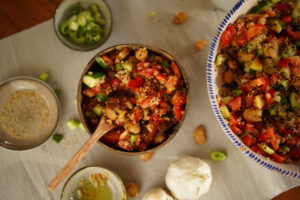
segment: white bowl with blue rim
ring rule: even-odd
[[[226,28],[228,24],[235,22],[236,19],[242,15],[247,13],[259,0],[240,0],[228,13],[222,21],[217,30],[216,36],[214,35],[209,51],[206,74],[208,91],[209,99],[212,106],[213,112],[217,120],[224,131],[233,144],[242,151],[248,157],[260,165],[273,171],[287,176],[300,179],[300,165],[295,163],[284,164],[275,162],[254,152],[243,143],[232,131],[223,117],[220,111],[217,97],[219,96],[219,92],[222,86],[222,82],[220,78],[221,69],[217,71],[214,61],[217,54],[220,38],[221,34]]]

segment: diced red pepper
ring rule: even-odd
[[[249,40],[250,40],[255,37],[260,33],[261,33],[263,29],[265,26],[262,24],[256,24],[252,26],[247,30],[246,34],[247,36],[248,41]]]
[[[278,67],[288,67],[290,60],[291,59],[285,58],[281,58],[278,65],[280,66]]]
[[[248,107],[252,107],[253,105],[254,99],[254,95],[250,94],[249,93],[246,97],[246,100],[245,98]]]
[[[282,133],[286,136],[288,136],[292,133],[284,128],[286,127],[280,127],[279,129],[281,133]]]
[[[280,36],[278,38],[278,42],[279,46],[282,46],[284,44],[285,38],[286,37]]]
[[[289,23],[287,24],[291,23],[292,19],[293,18],[289,15],[284,17],[283,16],[282,21],[284,21],[285,23]]]
[[[175,117],[178,121],[181,120],[182,116],[183,106],[186,102],[186,97],[181,94],[181,93],[177,91],[173,97],[172,100],[173,106],[173,110]]]
[[[242,140],[245,145],[249,147],[254,143],[254,140],[249,136],[251,135],[246,134],[240,138],[242,139]]]
[[[133,122],[137,124],[142,118],[143,117],[142,112],[142,110],[138,108],[139,109],[134,110],[133,115]]]
[[[275,161],[281,163],[282,163],[288,158],[285,156],[281,156],[275,153],[269,156]]]
[[[172,61],[171,63],[171,67],[175,76],[179,79],[180,79],[181,75],[180,69],[179,68],[176,63]]]
[[[258,87],[263,85],[267,83],[265,82],[267,82],[265,78],[261,77],[259,77],[251,81],[251,83],[254,87]]]
[[[287,34],[291,39],[299,41],[297,40],[300,40],[300,32],[293,31],[289,29],[287,29]]]
[[[165,75],[161,73],[157,70],[155,68],[154,73],[154,75],[157,80],[162,84],[164,84],[162,85],[166,84],[167,80],[168,77]]]
[[[242,99],[239,95],[239,97],[237,97],[231,100],[228,104],[234,112],[235,111],[236,111],[240,109],[242,101]]]
[[[92,91],[95,95],[96,94],[100,93],[100,87],[98,86],[94,86],[96,87],[91,88],[91,93]]]
[[[289,153],[290,156],[292,160],[299,161],[300,161],[300,148],[293,148]]]
[[[105,143],[110,144],[114,144],[118,143],[121,133],[125,130],[124,129],[123,127],[118,127],[110,131],[104,135],[102,136],[100,140]]]
[[[245,126],[245,131],[248,133],[252,133],[254,129],[254,125],[249,123],[248,122]]]
[[[242,133],[242,130],[235,125],[232,125],[231,128],[234,133],[238,135]]]
[[[226,46],[230,44],[234,37],[236,33],[236,28],[231,24],[229,24],[225,31],[222,34],[220,38],[220,41],[222,46]]]
[[[238,123],[236,116],[235,116],[232,114],[230,114],[230,122],[229,122],[231,126],[239,124]]]
[[[145,80],[141,77],[139,76],[134,79],[130,80],[128,84],[128,88],[132,89],[131,90],[136,92],[142,85],[143,87],[144,81]]]
[[[269,80],[266,80],[265,84],[263,85],[262,89],[265,93],[267,91],[271,83]]]
[[[108,65],[113,65],[114,63],[112,59],[108,56],[107,55],[103,55],[102,58],[104,61],[108,63]]]
[[[291,11],[291,9],[290,5],[283,3],[278,3],[277,2],[276,7],[280,12],[287,12]]]
[[[268,92],[269,93],[273,96],[276,92],[277,91],[273,88],[271,89],[269,89]]]
[[[240,46],[242,46],[247,42],[247,38],[246,34],[241,34],[243,35],[239,35],[236,39],[236,43]]]
[[[271,75],[271,83],[276,83],[280,80],[278,76],[274,73]]]
[[[264,133],[265,134],[260,134],[259,139],[260,142],[267,142],[269,137],[268,136],[268,135]]]
[[[112,86],[118,87],[117,86],[121,83],[120,79],[117,78],[112,80],[111,81]]]

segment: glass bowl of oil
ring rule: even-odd
[[[61,200],[126,200],[126,191],[123,183],[119,176],[115,173],[110,170],[100,167],[92,166],[81,169],[73,174],[68,180],[63,188],[61,196]]]

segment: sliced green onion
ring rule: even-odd
[[[65,20],[59,27],[60,32],[64,35],[67,35],[69,31],[69,24],[70,24],[69,20]]]
[[[106,94],[98,93],[100,94],[96,94],[96,98],[101,101],[104,102],[106,102],[108,100],[108,96],[104,95]]]
[[[70,31],[72,32],[69,32],[70,39],[76,43],[81,44],[85,42],[85,37],[81,36],[77,36],[77,32]]]
[[[166,68],[167,68],[171,65],[170,64],[168,60],[163,60],[161,63],[162,66]]]
[[[226,156],[226,154],[222,152],[218,151],[213,151],[211,152],[210,152],[209,156],[211,157],[209,158],[215,161],[221,161],[225,160]]]
[[[99,13],[99,8],[97,4],[92,4],[90,7],[91,11],[94,13]]]
[[[72,119],[73,120],[69,120],[67,123],[67,127],[71,130],[74,130],[79,127],[79,121],[78,120]]]
[[[80,13],[81,9],[80,3],[76,3],[72,8],[71,6],[70,13],[71,17],[73,15],[78,15],[76,14]]]
[[[85,127],[84,127],[83,123],[79,123],[79,128],[84,131],[86,131]]]
[[[40,79],[41,80],[46,82],[48,79],[49,75],[45,72],[43,72],[42,75],[41,73],[39,77]]]
[[[275,153],[274,150],[265,144],[263,143],[257,145],[265,152],[270,155],[274,154]]]
[[[55,133],[52,138],[56,143],[60,143],[62,141],[63,137],[63,135],[59,133]]]

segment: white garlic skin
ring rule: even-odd
[[[144,196],[143,196],[142,200],[174,200],[174,198],[169,195],[161,188],[153,188],[149,190],[148,190]]]
[[[175,198],[181,200],[196,200],[209,191],[212,182],[212,178],[210,166],[205,162],[199,158],[190,156],[184,156],[170,165],[165,179],[167,186]]]

